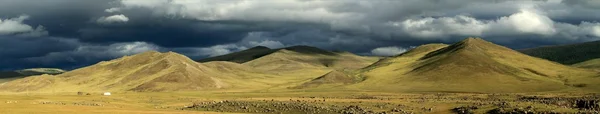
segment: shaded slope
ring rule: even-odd
[[[267,47],[262,46],[258,46],[249,49],[224,55],[213,57],[198,60],[198,62],[222,61],[226,61],[238,63],[243,63],[262,57],[276,52],[282,50],[287,50],[305,54],[317,54],[332,55],[336,55],[335,53],[323,50],[318,48],[307,46],[295,46],[277,49],[271,49]]]
[[[309,69],[320,68],[347,69],[358,69],[370,65],[379,59],[375,57],[365,57],[346,52],[337,53],[324,50],[315,47],[305,46],[295,46],[277,49],[267,49],[269,48],[259,46],[246,50],[225,55],[199,60],[200,62],[219,61],[226,61],[238,63],[242,63],[245,65],[266,71],[296,70],[305,68]]]
[[[261,46],[257,46],[249,49],[224,55],[213,57],[198,60],[198,62],[202,62],[219,61],[226,61],[238,63],[244,63],[261,57],[272,53],[276,51],[278,50],[276,50],[270,49],[266,47]]]
[[[595,42],[590,42],[575,44],[566,45],[552,46],[541,47],[521,50],[519,51],[528,55],[545,59],[569,65],[593,59],[600,58],[600,41],[593,41]]]
[[[427,49],[435,49],[442,46],[431,46],[427,48],[423,46],[415,49],[414,53],[408,53],[380,62],[365,69],[366,80],[357,86],[360,88],[372,88],[366,86],[373,85],[374,88],[379,89],[397,91],[440,91],[463,92],[522,92],[551,91],[571,88],[565,80],[571,77],[591,76],[596,73],[587,70],[574,68],[528,56],[512,50],[483,40],[478,38],[469,38],[455,44],[433,51]]]

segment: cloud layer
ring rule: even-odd
[[[24,0],[0,0],[0,50],[0,69],[16,69],[32,67],[49,67],[74,68],[95,63],[102,60],[107,60],[148,50],[169,51],[176,51],[197,59],[225,54],[259,46],[274,48],[298,45],[307,45],[332,50],[342,50],[367,55],[378,55],[391,56],[406,51],[407,47],[416,46],[428,43],[452,43],[471,36],[478,37],[516,49],[546,45],[565,44],[600,40],[600,8],[596,0],[509,0],[503,1],[481,0],[454,0],[450,1],[438,0],[350,0],[338,1],[304,0],[84,0],[28,1]]]

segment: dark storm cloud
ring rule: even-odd
[[[397,0],[354,0],[332,1],[294,0],[252,0],[248,1],[228,0],[0,0],[0,19],[5,20],[28,16],[25,20],[2,25],[12,29],[3,29],[0,21],[0,35],[3,35],[0,44],[0,69],[14,69],[32,67],[51,67],[74,68],[95,63],[101,60],[107,60],[125,55],[129,55],[149,50],[174,51],[182,53],[195,59],[229,53],[260,45],[274,48],[297,45],[308,45],[333,50],[340,50],[363,54],[391,54],[400,52],[411,47],[429,43],[452,43],[470,36],[478,36],[490,41],[516,49],[547,45],[571,43],[598,40],[600,36],[600,10],[595,0]],[[17,30],[13,26],[26,27]],[[22,35],[27,33],[38,35]]]
[[[102,10],[115,6],[108,3],[115,1],[113,0],[0,0],[0,17],[7,18],[15,17],[21,15],[29,15],[31,18],[24,23],[35,25],[43,25],[49,32],[51,34],[55,36],[72,37],[76,38],[79,34],[75,31],[87,25],[87,24],[93,17],[97,17],[106,13]]]
[[[562,2],[569,5],[581,6],[585,7],[594,8],[600,9],[600,1],[596,0],[563,0]]]
[[[59,38],[45,37],[20,37],[0,36],[0,70],[4,70],[8,69],[11,70],[25,68],[35,67],[39,67],[41,64],[25,61],[24,58],[33,57],[43,56],[55,52],[59,52],[75,50],[80,45],[77,41],[73,40]],[[62,65],[56,65],[59,66],[64,66]]]

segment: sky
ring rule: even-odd
[[[307,45],[329,50],[348,51],[362,55],[371,55],[388,56],[398,54],[420,45],[430,43],[453,43],[468,37],[480,37],[489,41],[515,49],[531,48],[536,46],[567,44],[600,40],[600,0],[0,0],[0,70],[13,70],[27,68],[47,67],[69,69],[73,69],[124,56],[152,50],[161,51],[174,51],[185,55],[193,59],[198,59],[226,54],[258,46],[277,48],[299,45]]]

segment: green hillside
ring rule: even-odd
[[[595,42],[590,42],[575,44],[564,45],[554,46],[548,46],[528,49],[518,50],[521,52],[528,55],[553,61],[560,63],[569,65],[582,62],[593,59],[600,58],[600,41],[593,41]]]

